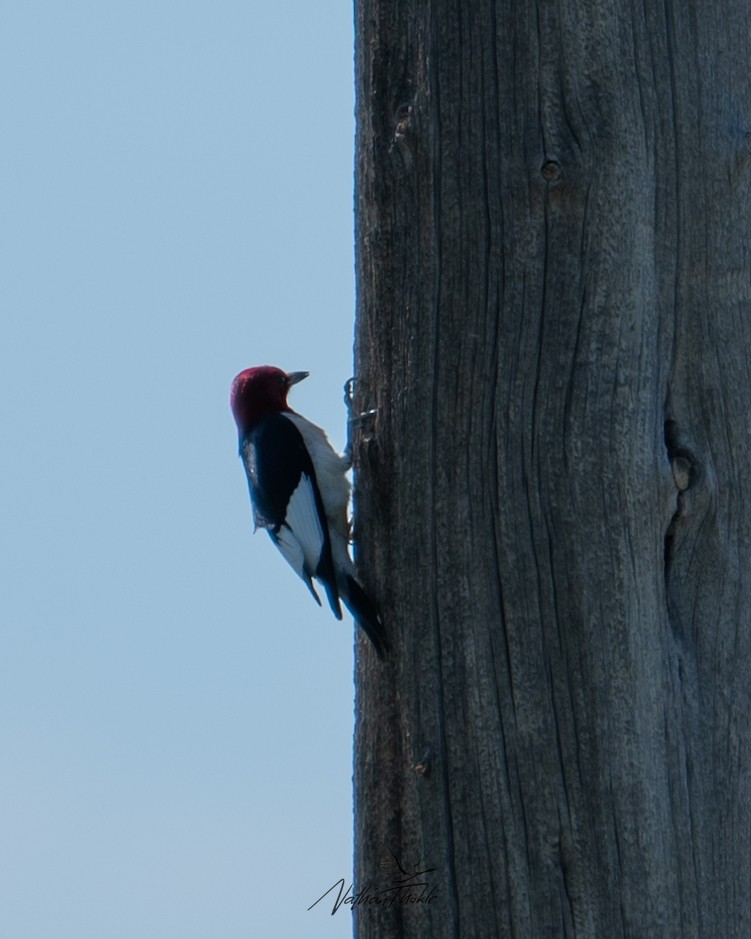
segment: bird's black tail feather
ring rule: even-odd
[[[341,598],[358,624],[364,631],[372,643],[379,658],[383,660],[388,650],[388,645],[384,634],[383,625],[375,606],[358,582],[350,575],[346,575],[346,592],[342,594]]]

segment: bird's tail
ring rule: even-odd
[[[364,631],[372,643],[379,658],[384,660],[388,648],[381,619],[374,604],[354,577],[348,574],[344,578],[344,589],[341,593],[341,598],[358,624]]]

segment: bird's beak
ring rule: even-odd
[[[295,384],[301,381],[309,376],[309,372],[305,371],[299,371],[295,372],[287,373],[286,378],[287,384],[290,386]]]

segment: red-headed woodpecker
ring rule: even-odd
[[[290,387],[308,376],[307,372],[285,372],[271,365],[245,369],[232,382],[230,402],[239,434],[239,450],[247,475],[256,529],[264,528],[287,561],[306,584],[317,602],[321,603],[312,582],[313,577],[322,584],[334,615],[341,620],[340,599],[371,640],[379,656],[383,657],[386,648],[381,621],[373,604],[357,580],[348,549],[349,525],[347,515],[350,487],[346,474],[350,467],[349,457],[335,453],[324,431],[293,411],[286,402]]]

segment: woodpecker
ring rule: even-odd
[[[368,636],[380,658],[384,657],[386,647],[382,623],[374,605],[357,580],[348,548],[349,523],[347,515],[350,487],[346,474],[350,468],[350,457],[335,453],[324,431],[291,409],[286,401],[290,388],[309,376],[305,371],[286,373],[273,365],[245,369],[234,378],[231,389],[230,405],[239,433],[239,451],[247,476],[256,529],[264,528],[283,556],[305,583],[320,607],[321,601],[312,582],[313,577],[321,583],[336,619],[342,619],[341,600]]]

